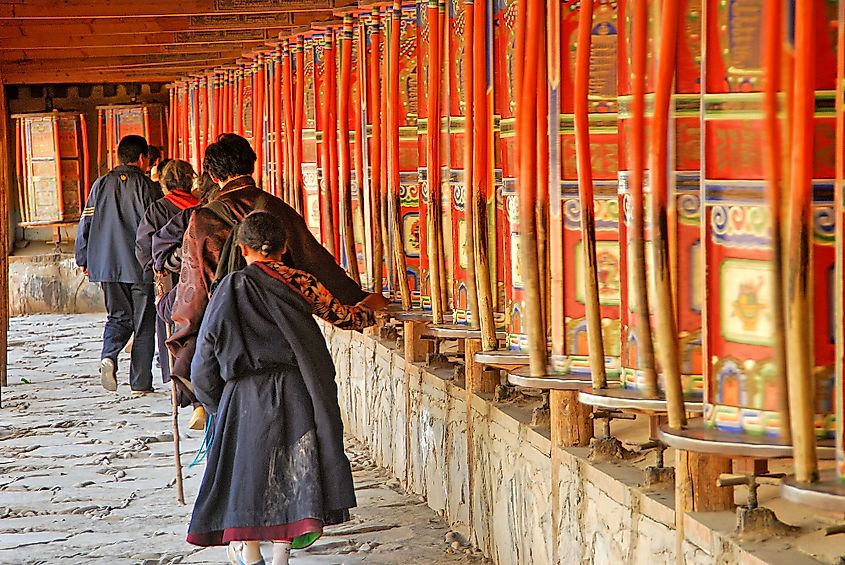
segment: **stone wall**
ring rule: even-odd
[[[444,515],[452,527],[499,564],[593,563],[598,564],[641,563],[651,565],[676,563],[677,545],[672,484],[653,490],[641,488],[642,470],[623,462],[590,463],[587,449],[552,449],[547,428],[530,426],[531,406],[497,402],[473,394],[468,421],[466,394],[460,381],[452,380],[452,370],[430,371],[416,364],[406,363],[399,351],[369,336],[325,327],[327,340],[336,362],[341,408],[345,415],[347,431],[369,444],[374,459],[401,480],[409,491],[425,496],[430,507]],[[692,564],[820,563],[795,550],[788,540],[748,547],[738,544],[732,533],[734,514],[725,512],[708,514],[704,522],[689,514],[685,522],[688,533],[683,544],[683,562]]]
[[[39,313],[63,313],[67,314],[103,312],[104,306],[101,293],[97,285],[92,284],[85,279],[77,268],[72,254],[64,253],[53,253],[28,256],[13,256],[9,258],[9,299],[10,315],[15,316]]]

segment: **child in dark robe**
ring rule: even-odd
[[[313,316],[318,316],[340,328],[359,330],[375,322],[374,310],[387,305],[381,295],[370,295],[355,306],[345,306],[335,299],[313,275],[285,266],[281,260],[286,253],[284,227],[272,213],[257,211],[247,215],[238,228],[237,241],[248,267],[225,277],[214,291],[199,332],[196,351],[190,369],[196,395],[214,417],[214,431],[206,468],[189,527],[187,542],[202,546],[229,544],[229,559],[232,564],[264,564],[258,542],[273,541],[274,565],[286,565],[291,548],[307,547],[319,537],[324,526],[348,521],[350,509],[356,505],[351,469],[343,447],[343,431],[335,380],[335,369],[324,338]]]

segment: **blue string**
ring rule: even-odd
[[[214,436],[213,415],[208,414],[203,442],[195,456],[194,460],[189,464],[188,468],[192,468],[203,462],[206,458],[209,449],[213,441]]]

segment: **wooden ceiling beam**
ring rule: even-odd
[[[0,65],[0,73],[7,74],[46,71],[58,71],[65,70],[69,72],[89,70],[111,70],[113,82],[122,82],[125,71],[132,69],[150,69],[158,67],[195,66],[203,70],[210,69],[225,64],[231,63],[239,56],[238,52],[232,53],[220,52],[196,56],[177,54],[173,56],[164,55],[160,56],[123,56],[71,59],[64,59],[57,63],[44,61],[21,63],[13,63],[5,62]]]
[[[256,30],[242,29],[215,31],[197,31],[152,33],[129,35],[110,35],[104,34],[64,36],[56,33],[35,37],[28,37],[13,41],[2,41],[5,48],[29,50],[72,46],[81,48],[90,47],[123,47],[153,45],[177,45],[219,43],[240,43],[250,41],[266,41],[277,38],[279,33],[291,30],[291,28],[269,28]]]
[[[22,63],[30,61],[43,60],[47,61],[83,58],[94,58],[115,55],[115,46],[88,47],[82,48],[72,45],[67,46],[39,49],[0,49],[0,61],[10,63]],[[263,41],[254,42],[160,45],[120,46],[119,55],[123,56],[158,55],[179,53],[183,54],[214,53],[225,51],[230,52],[238,52],[249,51],[265,46]]]
[[[157,18],[89,18],[57,20],[35,20],[17,21],[0,19],[0,39],[13,39],[17,40],[29,37],[41,37],[59,34],[71,36],[80,35],[99,35],[140,34],[158,32],[205,31],[218,30],[262,29],[280,27],[293,27],[307,25],[313,20],[331,17],[331,11],[310,11],[306,12],[270,12],[251,14],[218,14],[198,16],[164,16]]]
[[[23,72],[12,70],[3,73],[3,83],[10,85],[22,85],[71,84],[99,84],[122,83],[170,83],[178,80],[184,76],[201,71],[201,66],[186,66],[162,69],[138,70],[125,71],[116,76],[114,70],[73,70],[27,71]]]
[[[357,4],[356,0],[161,0],[148,0],[141,2],[134,0],[111,0],[107,2],[93,2],[89,0],[19,0],[14,3],[0,4],[0,18],[12,20],[59,20],[64,19],[124,17],[157,17],[178,15],[185,16],[203,16],[223,14],[244,14],[273,12],[302,12],[331,10]]]

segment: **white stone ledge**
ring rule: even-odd
[[[375,460],[392,471],[410,491],[425,496],[430,507],[443,514],[455,530],[461,531],[498,564],[593,563],[640,563],[651,565],[678,563],[673,485],[654,490],[640,488],[642,464],[589,462],[587,448],[561,448],[558,454],[559,511],[555,514],[552,503],[552,459],[548,428],[531,428],[531,404],[498,404],[478,395],[471,396],[472,440],[472,467],[468,468],[466,390],[449,379],[452,370],[430,371],[417,364],[406,364],[401,352],[370,336],[323,327],[337,364],[341,406],[348,431],[369,445]],[[690,564],[806,565],[832,562],[832,558],[815,559],[807,554],[807,538],[817,538],[819,534],[802,534],[802,538],[783,538],[762,543],[738,542],[732,531],[735,519],[731,512],[686,515],[682,562]]]

